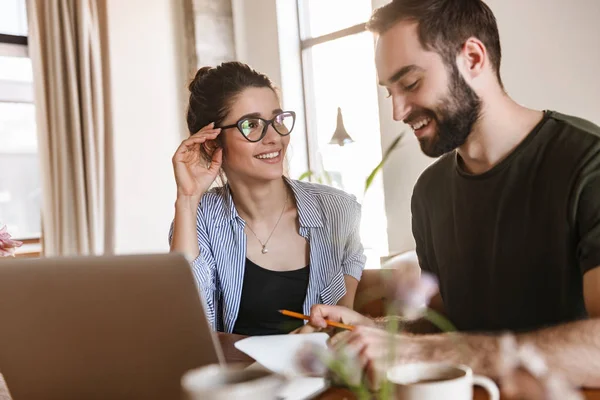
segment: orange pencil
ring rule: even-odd
[[[300,319],[309,320],[310,318],[309,316],[299,313],[287,310],[278,310],[281,314]],[[337,322],[328,320],[325,320],[325,321],[329,327],[330,326],[344,329],[349,330],[354,330],[355,327],[351,325],[347,325],[342,323]]]

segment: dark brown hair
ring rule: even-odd
[[[247,88],[255,87],[259,88],[264,87],[269,88],[276,92],[275,88],[272,82],[267,76],[256,71],[249,66],[239,62],[225,62],[215,67],[206,66],[199,69],[189,86],[190,95],[187,116],[188,131],[193,134],[212,122],[218,127],[226,117],[237,96]],[[200,150],[203,158],[209,163],[213,155],[207,152],[205,148],[201,145]]]
[[[418,23],[419,40],[424,49],[437,51],[447,65],[455,65],[457,55],[468,38],[475,37],[485,45],[491,65],[501,86],[502,82],[500,75],[501,49],[498,29],[495,17],[490,8],[482,0],[396,0],[376,10],[367,25],[369,30],[379,34],[384,33],[399,21],[414,21]]]

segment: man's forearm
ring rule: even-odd
[[[600,319],[590,319],[556,326],[516,336],[519,343],[533,343],[542,353],[550,369],[559,372],[573,384],[589,387],[600,387]]]
[[[527,343],[533,344],[543,357],[549,369],[559,373],[571,383],[578,386],[591,387],[600,387],[600,319],[591,319],[556,326],[521,334],[514,335],[519,346]],[[469,365],[478,373],[495,378],[499,377],[503,363],[503,358],[511,355],[501,354],[500,335],[467,334],[459,333],[457,334],[442,334],[423,336],[422,341],[425,359],[441,360],[465,363]]]
[[[381,329],[385,329],[390,326],[390,321],[395,320],[395,325],[399,328],[399,332],[415,334],[424,334],[439,333],[441,330],[428,320],[424,318],[420,318],[416,320],[410,320],[397,316],[388,316],[386,317],[373,318],[375,325]]]

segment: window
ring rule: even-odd
[[[18,239],[29,239],[26,244],[39,242],[41,227],[41,192],[39,160],[37,149],[37,137],[35,119],[35,110],[33,102],[33,77],[31,64],[27,49],[27,26],[25,0],[1,0],[0,5],[0,224],[6,224],[12,236]]]
[[[377,80],[374,62],[374,40],[372,34],[365,29],[365,24],[372,12],[372,0],[298,0],[298,14],[300,19],[301,43],[308,138],[308,149],[310,166],[313,176],[320,176],[322,182],[338,187],[356,196],[362,207],[361,235],[367,257],[367,268],[380,268],[380,257],[388,255],[387,221],[385,211],[383,184],[380,174],[365,194],[365,180],[381,160],[382,155],[377,92]],[[344,127],[353,142],[342,146],[330,143],[337,126],[339,108],[341,112]]]

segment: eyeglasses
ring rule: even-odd
[[[284,111],[274,116],[271,120],[267,120],[257,117],[248,117],[241,119],[235,124],[220,127],[222,130],[237,127],[241,134],[250,142],[257,142],[263,139],[266,134],[269,125],[272,125],[275,131],[282,136],[286,136],[290,134],[295,124],[296,113],[292,111]]]

